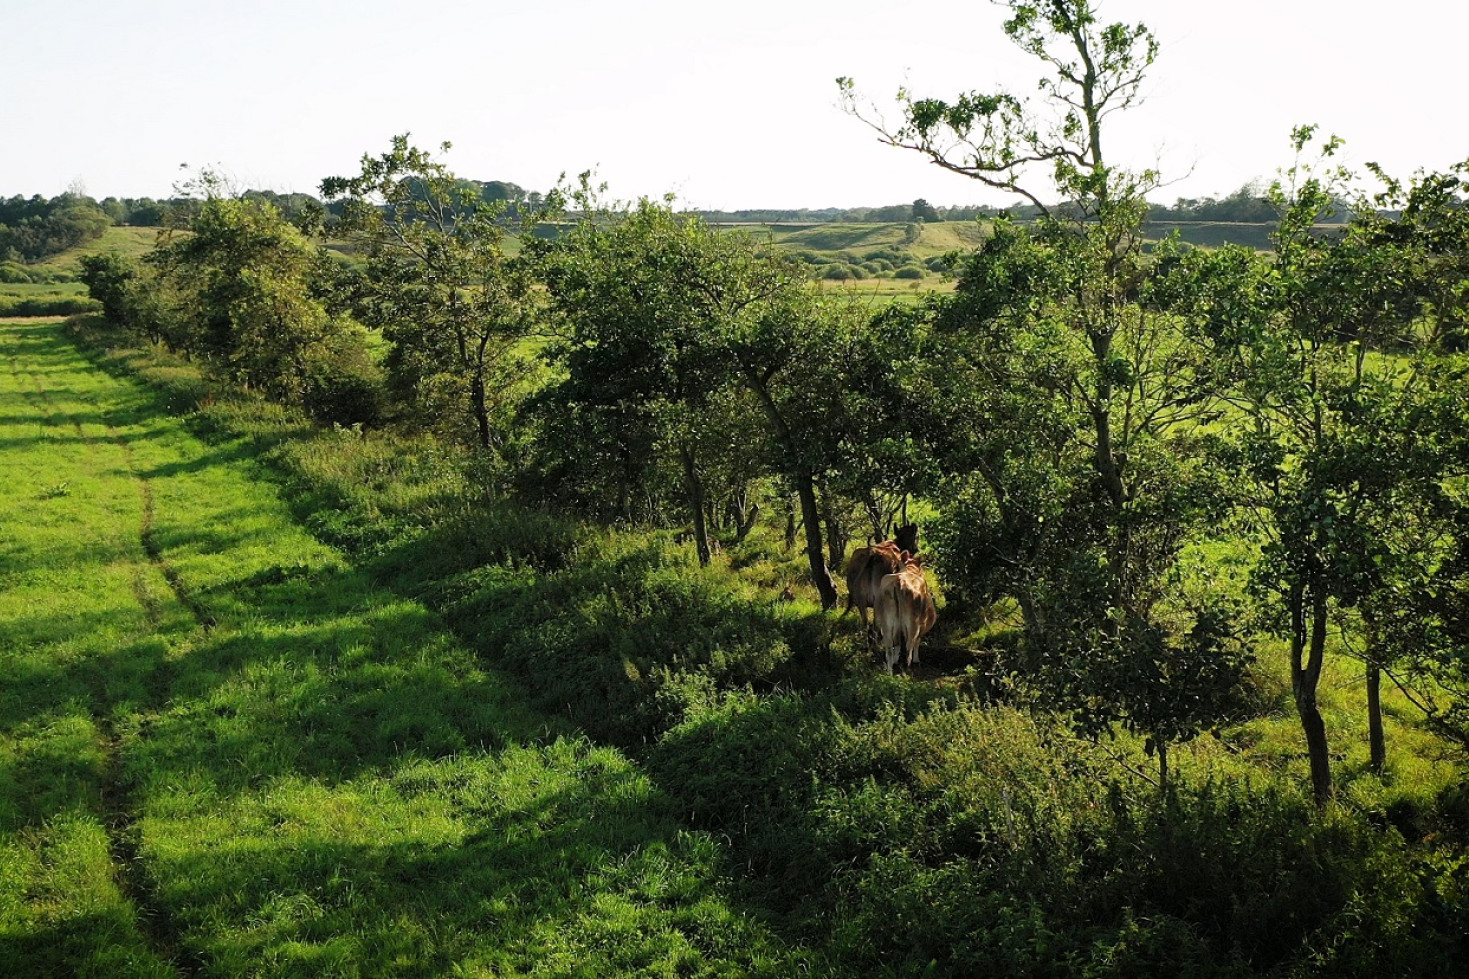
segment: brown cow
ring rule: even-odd
[[[897,528],[894,539],[856,549],[846,564],[845,573],[848,596],[843,615],[856,607],[865,632],[867,628],[867,609],[875,607],[882,577],[900,570],[903,552],[911,554],[917,551],[917,525],[911,523]]]
[[[882,578],[879,588],[878,602],[873,611],[881,644],[885,652],[887,669],[891,674],[900,654],[906,653],[906,666],[910,668],[919,661],[919,645],[921,638],[931,630],[936,620],[936,610],[932,593],[923,574],[920,556],[910,556],[905,553],[899,570]]]

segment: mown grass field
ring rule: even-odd
[[[0,321],[0,547],[0,962],[6,975],[180,976],[689,975],[797,974],[805,958],[734,901],[720,872],[727,859],[714,836],[685,829],[654,784],[619,751],[595,745],[563,720],[528,709],[523,691],[455,640],[426,607],[377,588],[342,555],[304,532],[253,458],[262,446],[242,436],[200,442],[167,412],[187,407],[187,371],[165,400],[84,360],[55,319]]]
[[[63,253],[41,264],[45,267],[74,274],[79,272],[81,255],[115,252],[131,259],[140,259],[155,246],[160,229],[152,227],[113,226],[106,229],[99,239]]]

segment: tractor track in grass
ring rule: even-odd
[[[135,806],[124,767],[123,739],[118,727],[114,699],[108,688],[107,677],[99,668],[89,677],[90,713],[102,759],[97,798],[97,817],[105,833],[115,884],[133,910],[136,929],[153,954],[184,978],[201,974],[201,963],[185,950],[177,927],[155,900],[142,855]],[[214,626],[212,618],[190,595],[176,571],[168,566],[155,540],[153,496],[151,486],[135,467],[132,448],[124,435],[109,425],[107,437],[88,436],[81,417],[62,409],[35,370],[22,368],[13,352],[7,359],[17,392],[37,415],[43,430],[69,427],[81,454],[80,465],[91,475],[100,476],[105,467],[98,454],[103,445],[113,445],[121,452],[124,468],[137,485],[141,503],[140,545],[147,561],[133,561],[130,575],[131,591],[143,613],[147,633],[156,631],[163,622],[163,605],[147,586],[146,568],[156,566],[182,604],[191,610],[199,626],[207,631]],[[168,677],[150,677],[148,710],[155,710],[167,702]],[[172,672],[161,663],[156,672]]]
[[[202,963],[186,950],[178,928],[171,916],[161,909],[153,896],[154,888],[142,856],[141,843],[132,797],[123,768],[121,738],[106,703],[94,705],[94,716],[105,751],[104,777],[101,782],[101,816],[115,870],[116,883],[135,911],[138,931],[156,956],[173,967],[180,976],[189,977],[202,974]]]
[[[141,502],[141,519],[139,535],[142,548],[149,561],[162,575],[179,603],[189,610],[198,626],[208,634],[218,625],[217,620],[195,596],[182,576],[166,559],[157,536],[155,499],[151,482],[140,473],[135,463],[132,447],[122,435],[115,435],[115,442],[122,450],[127,467],[136,481]]]
[[[202,963],[187,951],[176,923],[159,907],[141,852],[141,842],[131,792],[123,766],[121,739],[105,699],[94,712],[108,746],[102,803],[111,853],[118,871],[119,885],[137,910],[139,928],[155,954],[168,963],[182,976],[202,975]],[[108,437],[121,453],[125,469],[136,486],[140,503],[138,539],[148,563],[134,566],[133,591],[151,631],[163,623],[163,604],[147,587],[144,568],[150,565],[161,574],[178,602],[190,612],[197,626],[208,634],[218,623],[191,593],[178,570],[167,562],[157,538],[155,495],[150,480],[140,473],[132,446],[124,434],[109,426]],[[157,711],[167,703],[174,670],[166,663],[159,663],[149,675],[147,711]]]

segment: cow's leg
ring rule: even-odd
[[[861,623],[861,631],[866,649],[870,651],[875,648],[874,637],[874,632],[876,625],[876,616],[875,609],[870,624],[868,618],[867,607],[859,603],[856,606]]]

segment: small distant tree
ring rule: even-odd
[[[925,200],[920,198],[913,201],[911,221],[936,222],[943,220],[940,214]]]
[[[104,315],[116,325],[127,325],[132,318],[132,300],[137,287],[138,269],[119,253],[110,253],[83,256],[80,260],[80,278],[88,287],[90,296],[101,303]]]

